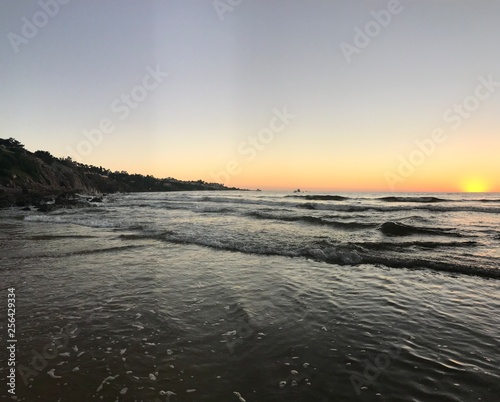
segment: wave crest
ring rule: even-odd
[[[384,234],[388,236],[400,236],[421,235],[444,236],[459,237],[463,237],[452,229],[440,228],[441,229],[432,228],[418,227],[397,222],[390,221],[382,224],[379,230]]]

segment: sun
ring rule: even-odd
[[[489,187],[486,181],[482,179],[478,178],[471,178],[464,180],[461,187],[462,187],[462,191],[467,192],[487,192],[489,191]]]

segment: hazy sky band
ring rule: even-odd
[[[308,188],[342,190],[389,190],[388,173],[399,176],[395,190],[459,191],[467,180],[484,180],[491,190],[500,190],[498,182],[499,117],[500,91],[496,89],[476,105],[472,99],[482,79],[500,83],[500,51],[498,47],[500,3],[492,1],[401,1],[248,1],[64,1],[49,0],[38,2],[3,2],[1,16],[1,137],[16,137],[32,150],[43,149],[64,157],[82,141],[90,141],[84,134],[100,128],[103,120],[109,121],[101,141],[80,158],[82,162],[159,176],[211,181],[233,161],[229,185],[268,188]],[[417,141],[431,140],[435,130],[443,130],[445,139],[417,165]],[[295,116],[280,132],[271,130],[270,123],[276,111],[285,109]],[[150,69],[165,72],[161,82],[146,78]],[[259,141],[253,153],[241,145],[254,137]],[[401,174],[401,165],[408,162],[414,170],[406,176]],[[29,23],[35,25],[36,34],[30,37]],[[346,57],[346,45],[357,49]]]

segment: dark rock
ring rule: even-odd
[[[75,194],[71,192],[65,192],[56,197],[55,202],[55,204],[60,205],[65,205],[74,201],[75,199]]]
[[[20,210],[24,211],[31,211],[31,208],[29,207],[25,207]]]
[[[37,211],[42,212],[50,212],[58,208],[57,207],[55,204],[44,204],[37,208]]]
[[[12,204],[6,199],[0,199],[0,208],[8,208],[12,206]]]
[[[42,197],[38,196],[34,196],[32,201],[32,205],[37,207],[43,205],[44,202],[46,202]]]
[[[101,203],[103,201],[103,197],[95,197],[91,199],[90,198],[90,202]]]

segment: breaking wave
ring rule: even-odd
[[[403,203],[401,202],[420,203],[433,203],[442,202],[446,202],[450,201],[445,199],[434,197],[405,197],[387,196],[389,197],[385,197],[377,198],[377,200],[378,200],[386,202],[398,202]]]
[[[444,236],[461,237],[463,236],[452,229],[442,228],[439,229],[435,228],[418,227],[397,222],[390,221],[383,223],[380,227],[380,231],[384,234],[388,236],[400,236],[421,235]]]
[[[256,211],[252,211],[246,215],[258,219],[265,219],[282,221],[289,222],[297,222],[314,225],[324,226],[328,226],[339,229],[350,230],[355,230],[373,228],[379,226],[375,223],[348,221],[334,221],[319,217],[309,216],[302,216],[280,215],[273,214]]]
[[[123,240],[153,239],[163,242],[178,244],[188,244],[208,247],[213,249],[250,254],[311,259],[320,262],[344,266],[350,266],[367,264],[388,266],[392,268],[425,269],[500,279],[500,274],[499,270],[445,261],[434,260],[429,258],[413,257],[404,252],[409,247],[435,248],[442,247],[475,247],[475,242],[427,242],[379,243],[335,243],[323,240],[307,243],[309,244],[273,243],[255,241],[251,242],[237,239],[222,239],[193,234],[183,234],[173,231],[164,231],[155,233],[148,233],[144,232],[132,235],[122,235],[118,237]]]
[[[325,200],[338,201],[342,201],[350,199],[349,197],[340,196],[336,195],[288,195],[290,196],[285,196],[287,197],[300,198],[308,200]]]

